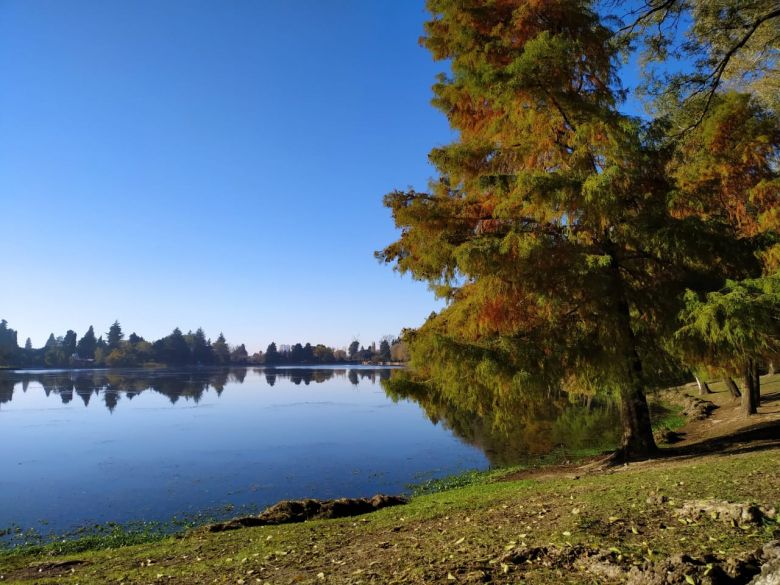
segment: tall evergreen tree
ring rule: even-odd
[[[95,350],[97,346],[97,340],[92,326],[91,325],[82,338],[77,342],[76,350],[80,358],[85,359],[93,359],[95,354]]]
[[[386,362],[391,360],[391,355],[390,344],[387,339],[383,339],[380,343],[379,350],[379,356],[380,360]]]
[[[178,327],[173,330],[171,334],[157,341],[153,344],[155,359],[163,363],[171,365],[184,365],[190,363],[191,354],[189,345],[181,331]]]
[[[214,354],[210,342],[208,341],[202,328],[198,328],[195,333],[191,335],[190,341],[191,347],[190,347],[193,363],[203,365],[212,364],[214,361]]]
[[[454,0],[428,0],[433,19],[427,23],[424,43],[436,59],[449,61],[452,75],[440,77],[434,87],[434,104],[446,114],[458,140],[429,154],[440,175],[427,193],[395,191],[385,197],[402,237],[377,255],[430,284],[448,306],[407,337],[414,367],[431,383],[467,402],[487,393],[495,397],[520,392],[544,392],[551,388],[615,394],[621,407],[623,434],[621,452],[627,457],[645,457],[656,451],[645,393],[669,357],[660,349],[673,333],[684,290],[720,287],[726,275],[750,276],[757,267],[750,249],[722,233],[722,226],[700,216],[677,218],[668,211],[674,188],[664,173],[669,154],[656,131],[618,112],[621,91],[614,72],[618,56],[613,32],[603,24],[589,2],[562,0],[535,3],[513,0],[485,5]]]
[[[4,320],[0,320],[0,365],[10,365],[14,362],[18,355],[18,345],[17,332],[13,329],[9,327],[7,321],[3,319]]]
[[[303,346],[299,343],[295,343],[291,348],[290,355],[289,359],[291,363],[296,364],[304,363]]]
[[[120,323],[116,320],[111,326],[107,334],[107,346],[109,350],[113,350],[119,348],[120,344],[124,337]]]
[[[217,339],[213,344],[213,350],[215,358],[217,364],[224,365],[228,364],[230,361],[230,350],[223,334],[221,331]]]
[[[280,355],[277,349],[275,342],[271,342],[268,346],[265,353],[265,363],[273,365],[274,364],[278,364],[280,360]]]
[[[77,341],[77,334],[72,330],[68,330],[65,335],[63,339],[62,349],[66,360],[69,360],[72,355],[76,353]]]

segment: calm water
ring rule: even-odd
[[[409,483],[468,469],[488,467],[488,459],[481,449],[457,438],[446,424],[434,424],[415,402],[391,400],[385,395],[379,380],[391,375],[391,369],[352,368],[344,369],[243,369],[227,371],[112,371],[0,372],[0,528],[13,524],[43,532],[67,530],[90,523],[162,520],[209,511],[224,517],[287,498],[360,496],[403,492]]]

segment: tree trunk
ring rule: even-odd
[[[757,410],[755,400],[755,378],[752,360],[748,360],[744,370],[744,380],[745,386],[741,398],[741,403],[743,414],[749,416],[757,413]]]
[[[652,432],[649,410],[643,388],[640,382],[633,380],[631,384],[621,392],[621,414],[623,433],[620,452],[627,459],[645,459],[657,453],[657,447]]]
[[[627,460],[648,459],[659,452],[652,433],[650,414],[645,394],[645,386],[642,362],[637,349],[637,340],[632,327],[630,309],[625,290],[614,245],[607,234],[605,239],[606,249],[611,259],[610,267],[612,272],[614,291],[613,289],[617,321],[617,333],[623,346],[626,371],[625,385],[621,388],[620,397],[621,402],[620,406],[623,431],[622,441],[617,456]]]
[[[636,346],[636,339],[630,321],[630,312],[627,302],[621,299],[618,304],[620,323],[624,339],[626,343],[627,371],[626,385],[621,389],[621,416],[623,431],[620,453],[625,460],[646,459],[656,454],[658,450],[653,436],[649,409],[645,394],[643,367]]]
[[[736,399],[741,397],[741,393],[738,386],[734,380],[730,377],[725,377],[724,381],[732,397]]]
[[[706,381],[702,381],[695,373],[694,375],[699,391],[699,395],[706,395],[712,393],[712,392],[708,385]]]
[[[760,405],[760,386],[761,386],[759,369],[757,361],[753,361],[753,368],[754,382],[753,386],[754,398],[754,402],[757,409]]]
[[[774,375],[775,373],[775,369],[773,361],[769,361],[768,364],[767,368],[768,370],[768,375]]]

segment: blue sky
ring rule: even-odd
[[[231,343],[244,342],[252,352],[270,343],[323,342],[341,348],[357,337],[363,344],[418,324],[438,305],[426,287],[377,263],[372,253],[398,237],[381,197],[393,188],[425,188],[434,170],[426,163],[429,150],[452,139],[445,117],[429,105],[434,76],[445,68],[417,44],[426,15],[423,0],[379,1],[351,0],[229,0],[102,0],[0,0],[0,208],[3,286],[0,290],[0,316],[37,346],[72,327],[80,335],[93,323],[100,334],[117,318],[125,328],[155,340],[178,326],[185,330],[202,326],[211,338],[223,331]],[[622,72],[629,88],[638,81],[635,59]],[[630,101],[624,110],[641,115],[641,107]]]
[[[146,0],[122,1],[7,0],[0,3],[0,203],[3,286],[0,290],[0,316],[37,346],[72,327],[80,336],[91,323],[102,333],[117,318],[125,329],[156,339],[178,326],[185,330],[202,326],[212,338],[223,330],[229,342],[245,342],[249,350],[264,349],[269,342],[317,341],[343,347],[357,336],[363,343],[420,323],[437,305],[425,286],[378,264],[371,253],[396,238],[389,213],[380,200],[392,188],[425,187],[434,170],[426,163],[428,150],[451,139],[445,117],[428,105],[435,74],[443,69],[417,43],[426,16],[422,0],[379,2],[352,0],[249,1]]]

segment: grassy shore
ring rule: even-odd
[[[680,518],[678,511],[687,503],[703,499],[780,506],[780,404],[779,378],[765,382],[765,401],[759,416],[749,421],[739,417],[738,409],[723,391],[709,397],[720,406],[709,420],[693,422],[682,429],[691,437],[657,460],[608,469],[593,465],[581,467],[573,465],[508,473],[473,474],[449,485],[460,486],[416,497],[408,504],[359,517],[211,533],[205,527],[157,541],[96,550],[88,546],[63,552],[58,545],[0,553],[1,583],[272,583],[571,583],[620,582],[620,576],[599,575],[554,562],[510,561],[513,552],[543,547],[551,551],[607,550],[624,568],[684,554],[702,558],[711,553],[722,558],[740,556],[780,536],[777,520],[766,518],[754,523],[728,522],[716,517]]]

